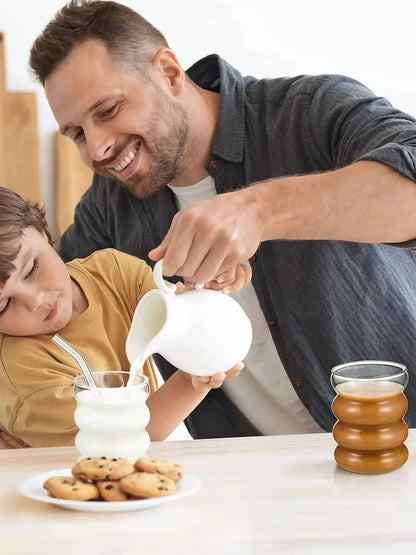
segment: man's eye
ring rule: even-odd
[[[0,311],[0,317],[4,315],[8,309],[10,305],[11,301],[11,299],[9,298],[4,306]]]
[[[113,115],[115,113],[117,106],[116,104],[109,107],[109,108],[102,112],[102,114],[104,117]]]

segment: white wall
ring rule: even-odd
[[[416,115],[416,80],[414,26],[416,19],[416,0],[151,0],[123,0],[125,4],[137,10],[163,32],[185,69],[200,57],[215,52],[223,56],[243,73],[261,77],[269,77],[307,73],[340,73],[349,75],[363,82],[377,94],[385,96],[400,109]],[[42,179],[49,219],[53,224],[53,182],[52,137],[56,127],[41,88],[31,80],[27,68],[28,54],[33,41],[57,10],[64,4],[64,0],[0,0],[0,31],[5,33],[8,90],[36,90],[38,99],[39,129],[41,139]]]

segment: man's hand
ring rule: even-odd
[[[215,282],[222,275],[229,279],[225,273],[233,271],[239,263],[249,259],[257,249],[262,237],[262,230],[257,204],[246,199],[254,197],[245,195],[246,189],[234,192],[221,194],[210,199],[194,203],[176,214],[166,236],[158,247],[149,252],[149,257],[153,260],[163,259],[163,273],[167,276],[178,275],[193,283],[206,283]],[[234,270],[241,276],[240,270]]]

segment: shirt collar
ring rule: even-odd
[[[210,153],[232,162],[241,162],[243,158],[244,138],[244,87],[243,78],[239,72],[218,55],[212,54],[200,60],[187,70],[189,77],[198,85],[208,90],[220,91],[220,101],[219,116]]]

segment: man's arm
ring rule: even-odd
[[[57,251],[65,262],[69,261],[75,258],[83,258],[98,250],[115,246],[109,235],[108,225],[101,212],[105,203],[104,197],[106,192],[105,188],[101,182],[102,178],[98,175],[94,175],[93,183],[87,191],[83,195],[76,207],[74,217],[74,221],[63,234],[57,247]]]
[[[187,207],[174,217],[170,230],[158,248],[151,251],[151,258],[156,259],[164,256],[164,272],[166,276],[183,275],[196,282],[206,282],[240,261],[250,258],[257,249],[260,242],[274,239],[291,240],[305,240],[318,239],[384,243],[398,243],[416,238],[416,185],[412,180],[384,164],[372,161],[360,161],[341,169],[319,174],[272,179],[239,191],[223,194]]]
[[[416,183],[390,167],[375,161],[361,161],[338,170],[314,175],[285,178],[273,182],[261,184],[248,191],[248,203],[256,204],[255,197],[261,197],[257,212],[265,214],[261,240],[276,239],[313,239],[340,240],[370,243],[398,243],[416,238]],[[274,185],[278,187],[278,196]]]
[[[361,83],[347,77],[326,75],[297,80],[292,85],[290,94],[285,98],[287,117],[283,117],[279,106],[270,101],[269,112],[271,119],[275,110],[279,125],[275,133],[268,131],[269,147],[268,156],[273,158],[273,146],[286,131],[293,151],[293,167],[291,163],[292,150],[285,151],[289,167],[295,168],[282,177],[277,166],[268,180],[238,192],[228,193],[188,208],[176,215],[165,241],[149,255],[154,259],[164,255],[164,270],[168,276],[174,273],[185,276],[191,281],[206,281],[230,266],[253,255],[262,240],[315,239],[398,243],[416,238],[414,218],[416,207],[416,120],[410,116],[396,109],[385,99],[377,96]],[[303,166],[299,161],[298,148],[308,158]],[[295,170],[307,166],[309,171]]]

